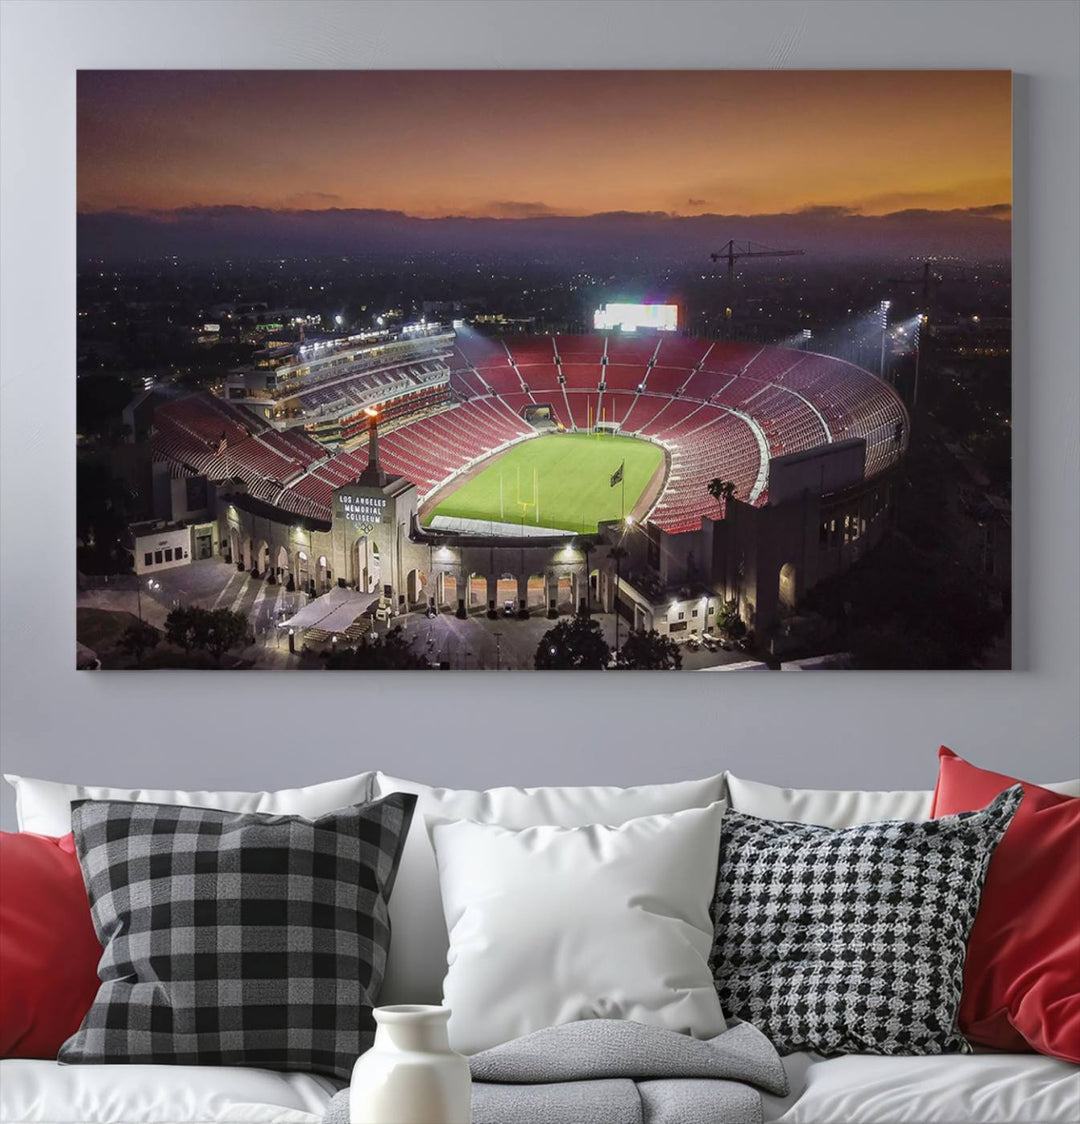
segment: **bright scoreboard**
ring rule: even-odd
[[[594,312],[594,328],[598,330],[613,330],[632,332],[642,328],[661,331],[675,331],[678,327],[678,306],[674,304],[655,304],[614,303],[603,305]]]

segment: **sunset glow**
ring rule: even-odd
[[[771,214],[839,206],[869,216],[910,209],[998,208],[1006,219],[1011,198],[1011,82],[1009,72],[721,72],[307,71],[223,72],[83,72],[78,78],[78,200],[80,210],[158,210],[227,204],[281,209],[369,208],[402,211],[421,218],[454,215],[505,217],[656,211],[678,214]]]

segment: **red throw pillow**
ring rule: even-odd
[[[941,746],[938,778],[930,816],[935,817],[982,808],[1002,790],[1022,782],[1025,798],[990,861],[977,917],[969,939],[963,994],[958,1017],[961,1031],[974,1043],[1012,1052],[1033,1050],[1080,1064],[1080,800],[974,766]]]
[[[0,1057],[55,1058],[62,1043],[78,1029],[98,990],[97,966],[102,951],[93,928],[86,890],[71,833],[60,839],[33,834],[0,832]]]

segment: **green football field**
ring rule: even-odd
[[[650,443],[626,437],[583,434],[550,434],[515,445],[438,505],[425,521],[441,516],[532,525],[569,530],[594,531],[600,521],[617,519],[631,511],[663,459],[663,450]],[[623,484],[610,484],[610,479],[624,462],[625,506],[623,510]]]

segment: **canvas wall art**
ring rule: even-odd
[[[500,71],[81,71],[78,80],[77,630],[79,667],[106,668],[700,671],[1003,668],[1011,664],[1011,74],[999,71]]]

